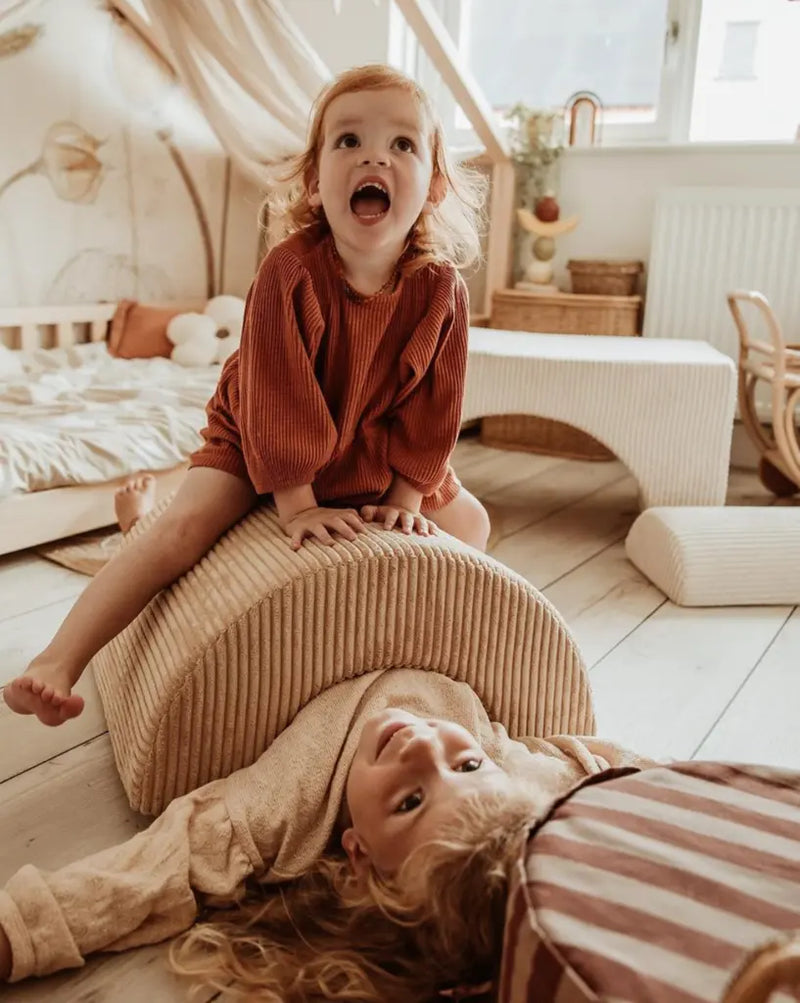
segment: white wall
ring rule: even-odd
[[[704,145],[667,148],[602,148],[565,151],[561,163],[560,202],[563,216],[578,213],[580,222],[576,230],[557,241],[556,282],[564,289],[569,289],[569,276],[565,268],[568,258],[597,257],[628,257],[648,261],[655,199],[659,190],[678,185],[713,186],[800,187],[800,146],[767,145],[738,147],[727,144],[719,147]]]
[[[341,0],[341,8],[338,16],[334,11],[332,0],[284,0],[285,7],[298,26],[334,74],[351,67],[373,62],[386,62],[388,53],[390,13],[388,0],[380,0],[379,4],[370,0]]]
[[[136,36],[94,0],[43,0],[36,4],[7,5],[0,32],[0,306],[137,298],[146,301],[201,301],[212,291],[246,292],[256,263],[258,197],[234,173],[202,115]]]
[[[776,139],[793,140],[800,125],[800,62],[797,58],[797,49],[800,42],[800,6],[785,0],[703,0],[702,24],[700,33],[690,135],[692,139],[726,140],[745,135],[753,140]],[[747,66],[747,51],[739,53],[745,60],[736,60],[734,66],[723,66],[727,32],[738,23],[750,29],[753,37],[752,66]]]

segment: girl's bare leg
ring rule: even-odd
[[[83,707],[83,699],[70,691],[93,656],[132,621],[158,592],[181,576],[203,557],[221,535],[250,510],[257,498],[252,486],[234,475],[213,469],[200,467],[191,469],[171,504],[149,529],[112,559],[88,585],[45,650],[34,659],[24,674],[7,685],[2,694],[11,709],[22,714],[35,714],[44,724],[57,725],[80,713]]]
[[[480,501],[462,487],[455,499],[443,508],[426,513],[434,524],[445,532],[480,550],[485,551],[489,538],[491,526],[488,514]]]

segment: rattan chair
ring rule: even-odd
[[[757,292],[738,291],[728,294],[727,301],[738,331],[740,344],[739,371],[739,410],[744,426],[760,454],[759,476],[764,486],[778,496],[789,496],[800,490],[800,437],[796,422],[796,412],[800,404],[800,345],[786,344],[778,319],[764,296]],[[741,307],[744,302],[756,306],[768,331],[768,341],[753,337],[744,318]],[[764,425],[758,416],[755,395],[760,380],[769,385],[771,396],[771,428]]]

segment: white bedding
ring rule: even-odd
[[[219,373],[219,366],[184,368],[166,359],[124,360],[110,356],[104,343],[18,354],[24,372],[0,380],[0,496],[80,484],[97,484],[140,471],[169,469],[184,461],[201,443],[200,430],[205,424],[205,406],[214,389]]]

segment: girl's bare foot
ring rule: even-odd
[[[10,709],[20,714],[33,714],[46,725],[56,726],[80,714],[83,709],[84,701],[82,697],[70,692],[73,681],[71,674],[65,669],[34,662],[23,675],[13,680],[3,688],[3,696]]]
[[[3,690],[3,696],[10,709],[21,714],[32,714],[47,725],[56,726],[80,714],[84,705],[84,699],[70,690],[81,674],[61,664],[37,657],[23,675],[11,681]],[[115,493],[115,511],[122,530],[126,532],[144,515],[153,508],[155,500],[155,479],[149,474],[132,479]]]
[[[150,474],[132,479],[116,491],[114,500],[116,517],[123,532],[128,532],[138,520],[153,509],[155,502],[155,480]]]

